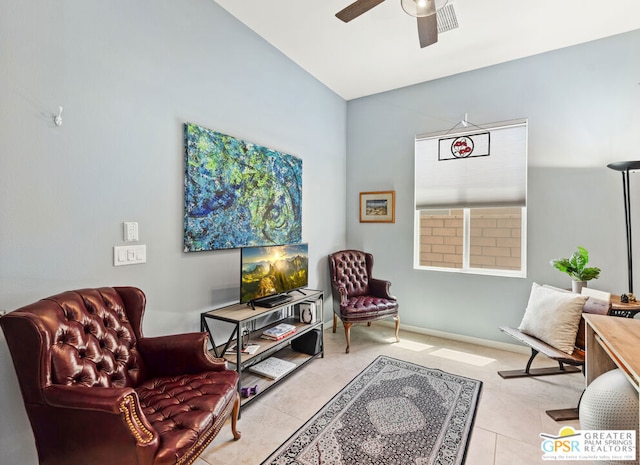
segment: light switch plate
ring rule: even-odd
[[[114,266],[119,266],[146,263],[146,245],[114,246],[113,251]]]
[[[126,242],[139,241],[138,230],[138,222],[124,222],[124,241]]]

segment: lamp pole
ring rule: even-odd
[[[633,280],[632,257],[632,240],[631,217],[629,172],[631,171],[640,169],[640,161],[623,161],[621,162],[614,162],[607,165],[608,168],[618,171],[622,173],[625,220],[627,247],[628,277],[628,285],[629,293],[633,294]]]

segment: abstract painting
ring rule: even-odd
[[[277,245],[301,242],[302,216],[302,159],[210,130],[191,123],[185,123],[185,199],[184,222],[185,227],[184,252],[225,249],[249,246]]]

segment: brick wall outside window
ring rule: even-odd
[[[521,208],[472,208],[470,216],[470,268],[489,268],[503,270],[519,270],[521,266]],[[422,212],[420,219],[420,266],[428,266],[450,268],[462,268],[464,227],[464,213],[462,208],[444,211]]]

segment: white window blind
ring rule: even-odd
[[[528,123],[526,119],[465,128],[454,131],[417,135],[415,145],[415,209],[491,207],[526,206],[527,150]]]

